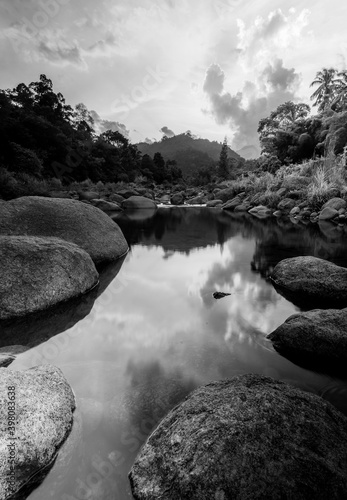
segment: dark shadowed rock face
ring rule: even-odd
[[[170,201],[172,205],[180,205],[184,203],[184,193],[175,193],[170,197]]]
[[[287,320],[274,331],[267,336],[273,343],[276,350],[282,355],[287,357],[301,365],[323,372],[343,374],[347,377],[347,309],[337,310],[316,310],[290,316]]]
[[[91,257],[83,250],[76,245],[56,238],[42,238],[19,236],[0,236],[0,320],[25,315],[37,311],[46,309],[59,303],[80,295],[92,288],[98,282],[98,275]]]
[[[75,402],[73,393],[61,370],[49,365],[45,365],[21,372],[17,372],[4,368],[0,368],[0,500],[11,498],[11,494],[17,491],[34,475],[50,464],[55,457],[58,450],[71,430]],[[10,449],[7,445],[13,441],[7,430],[8,424],[8,404],[11,400],[15,402],[16,427],[16,452],[14,460],[15,473],[12,488],[8,476],[10,469]],[[11,399],[14,391],[16,399]],[[9,392],[8,387],[15,389]]]
[[[270,279],[277,290],[283,295],[294,303],[300,305],[324,308],[339,307],[343,307],[347,305],[347,269],[341,267],[322,259],[309,256],[303,256],[283,260],[278,263],[270,277]]]
[[[317,396],[303,392],[279,381],[256,375],[244,375],[233,379],[211,383],[194,391],[187,399],[168,414],[149,438],[137,458],[129,476],[135,500],[200,500],[271,499],[326,500],[347,498],[347,419],[331,405]]]
[[[152,200],[148,198],[141,196],[130,196],[130,197],[123,201],[121,205],[123,209],[151,209],[156,208],[156,203]]]
[[[0,235],[54,236],[76,244],[86,251],[97,264],[118,259],[128,250],[128,245],[118,225],[102,211],[90,205],[76,200],[58,199],[31,196],[14,199],[0,205]]]

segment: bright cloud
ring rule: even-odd
[[[277,106],[282,98],[309,100],[309,83],[323,66],[344,65],[347,58],[347,46],[344,35],[347,6],[338,0],[330,0],[328,17],[325,2],[308,0],[303,9],[301,0],[292,0],[288,6],[279,8],[276,0],[260,0],[257,4],[234,0],[61,0],[0,0],[0,52],[1,62],[0,89],[36,80],[42,72],[53,80],[56,90],[62,92],[70,104],[84,102],[89,109],[95,109],[103,121],[125,124],[133,139],[160,138],[163,122],[178,134],[188,129],[200,136],[222,141],[227,132],[234,133],[235,145],[257,140],[257,119]],[[151,73],[159,71],[160,81],[153,80]],[[212,113],[202,112],[208,106]]]

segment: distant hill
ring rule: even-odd
[[[206,139],[200,139],[194,138],[189,134],[184,133],[170,138],[165,138],[158,142],[150,143],[138,143],[137,147],[142,154],[147,154],[153,158],[154,154],[158,152],[162,155],[165,160],[175,160],[181,169],[184,176],[192,175],[198,170],[204,168],[210,168],[215,165],[219,158],[222,146],[222,144],[215,141],[210,141]],[[235,160],[239,163],[243,159],[236,152],[229,148],[229,157]]]
[[[247,145],[237,151],[237,155],[238,154],[245,159],[255,159],[259,158],[260,154],[260,152],[258,148],[252,145]]]

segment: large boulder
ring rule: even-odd
[[[89,201],[90,201],[93,199],[98,199],[100,196],[98,192],[96,191],[79,191],[78,194],[80,200]]]
[[[120,195],[121,196],[126,199],[133,196],[137,196],[140,194],[137,190],[130,188],[126,188],[124,189],[118,190],[116,194]]]
[[[280,201],[278,205],[277,204],[277,209],[283,212],[289,213],[292,208],[295,207],[296,203],[294,199],[290,198],[287,197]]]
[[[319,220],[330,220],[335,218],[339,216],[339,214],[338,210],[334,209],[333,207],[327,206],[326,207],[322,209],[319,215]]]
[[[112,193],[108,198],[110,202],[114,202],[118,204],[121,204],[124,200],[125,198],[122,196],[116,193]]]
[[[0,500],[8,499],[24,485],[35,475],[50,465],[55,458],[58,450],[70,432],[72,425],[75,402],[73,393],[61,370],[49,365],[43,365],[21,372],[17,372],[4,368],[0,368]],[[27,499],[27,494],[19,497]]]
[[[254,216],[260,218],[264,218],[268,217],[272,215],[272,210],[269,208],[263,205],[259,205],[257,206],[252,208],[247,212]]]
[[[222,200],[216,199],[214,200],[209,201],[206,203],[206,207],[213,208],[218,207],[222,207],[223,203]]]
[[[322,259],[309,256],[302,256],[298,257],[285,259],[281,261],[276,265],[270,278],[277,291],[294,303],[307,309],[318,307],[322,308],[341,307],[347,306],[347,269],[341,267]]]
[[[229,380],[214,382],[195,390],[187,399],[168,414],[151,435],[137,457],[129,476],[135,500],[173,499],[192,500],[276,499],[321,500],[347,498],[347,418],[330,404],[319,397],[270,378],[257,375],[245,375]]]
[[[127,252],[128,246],[123,234],[117,224],[98,208],[76,200],[60,199],[55,199],[33,196],[16,199],[0,204],[0,235],[21,235],[57,237],[76,244],[86,251],[97,264],[104,262],[116,260]]]
[[[226,201],[232,200],[235,196],[235,188],[233,187],[228,187],[217,191],[216,190],[214,191],[215,197],[217,197],[223,201],[223,203],[228,202]]]
[[[107,201],[102,199],[94,199],[90,201],[92,205],[96,206],[96,207],[105,212],[115,212],[120,211],[122,210],[118,204],[114,202]]]
[[[83,250],[76,245],[56,238],[43,238],[20,236],[0,236],[0,320],[25,315],[37,311],[46,309],[59,303],[81,295],[93,287],[98,281],[98,273],[90,256]]]
[[[124,209],[152,209],[157,207],[156,203],[152,200],[148,198],[146,198],[142,196],[130,196],[129,198],[123,201],[121,207]]]
[[[308,368],[312,368],[319,372],[335,373],[347,375],[347,309],[337,310],[336,309],[324,310],[317,309],[300,314],[295,314],[291,316],[282,324],[267,337],[272,341],[275,348],[279,353],[295,362]]]
[[[198,195],[197,197],[191,198],[187,200],[187,204],[194,205],[205,204],[208,200],[206,196],[204,195]]]
[[[322,206],[322,210],[328,207],[334,209],[338,211],[339,210],[342,208],[346,208],[347,204],[345,200],[339,197],[334,197],[329,200]]]
[[[234,210],[236,206],[240,205],[242,201],[242,198],[239,196],[237,196],[232,199],[226,202],[223,206],[223,210]]]
[[[171,204],[174,205],[182,205],[184,202],[184,193],[175,193],[171,195],[170,200]]]

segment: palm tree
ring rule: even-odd
[[[336,88],[336,95],[334,100],[331,106],[335,111],[339,111],[343,110],[347,108],[347,70],[343,70],[337,74],[338,78],[334,80]]]
[[[330,106],[334,99],[336,95],[336,87],[335,78],[337,70],[333,68],[328,69],[324,67],[321,71],[317,72],[315,79],[310,85],[312,87],[318,85],[318,87],[315,91],[310,98],[315,101],[313,106],[318,106],[318,110],[322,111],[326,110]]]

